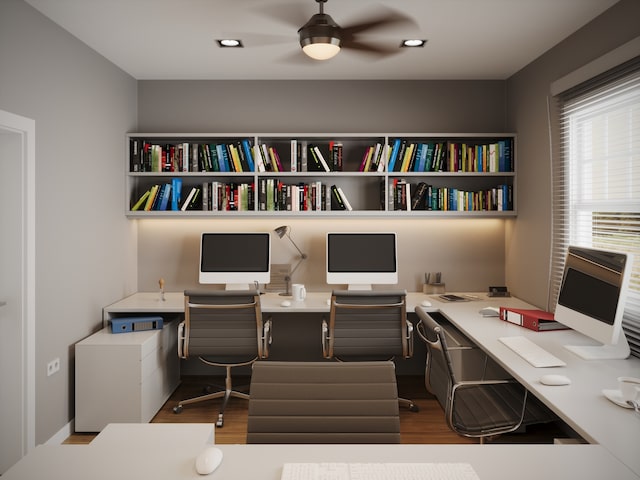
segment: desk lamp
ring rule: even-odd
[[[291,226],[279,226],[274,230],[281,239],[286,235],[289,240],[299,253],[298,262],[285,278],[286,286],[286,291],[279,295],[286,296],[291,296],[291,277],[300,265],[308,256],[300,250],[300,249],[292,239],[290,235]]]

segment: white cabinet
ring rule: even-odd
[[[179,382],[179,360],[177,354],[177,321],[165,324],[163,330],[154,330],[115,334],[111,333],[108,327],[77,343],[75,349],[76,392],[75,397],[75,431],[80,432],[99,432],[109,423],[132,423],[149,422],[166,401],[176,388]]]

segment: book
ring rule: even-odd
[[[158,193],[159,185],[156,184],[151,187],[149,196],[147,198],[144,208],[145,211],[149,211],[153,209],[152,208],[156,199],[157,193]]]
[[[144,204],[151,192],[151,190],[146,190],[148,191],[145,191],[131,208],[132,211],[136,211],[140,209]]]
[[[389,159],[387,169],[388,172],[394,171],[395,165],[399,152],[401,144],[401,140],[402,139],[398,138],[394,140]]]
[[[340,186],[337,189],[339,194],[342,199],[343,203],[348,211],[352,211],[353,209],[346,196]]]
[[[171,186],[171,211],[178,211],[181,198],[182,186],[182,178],[173,178]]]
[[[426,194],[428,189],[428,185],[424,182],[419,182],[412,196],[411,201],[411,210],[426,210]]]
[[[331,210],[346,210],[346,206],[340,193],[338,189],[335,185],[331,185]]]
[[[313,146],[312,149],[321,165],[323,170],[326,172],[332,171],[331,170],[328,165],[328,164],[324,158],[323,154],[317,146]]]
[[[515,324],[534,331],[547,331],[567,329],[568,327],[555,320],[553,313],[537,309],[525,309],[506,307],[500,307],[499,312],[499,318],[504,321]]]

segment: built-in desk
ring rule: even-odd
[[[623,480],[636,480],[640,478],[600,445],[317,445],[218,445],[224,456],[221,466],[208,477],[199,476],[194,469],[194,458],[209,443],[215,426],[200,424],[156,424],[126,425],[110,425],[88,445],[44,445],[37,447],[2,476],[3,480],[63,479],[68,480],[132,480],[136,479],[173,480],[210,478],[227,479],[280,480],[283,464],[289,462],[462,462],[471,464],[481,480],[513,480],[567,479],[596,480],[608,479]]]
[[[484,294],[471,294],[469,302],[445,302],[436,295],[427,295],[420,293],[409,293],[407,297],[408,311],[413,312],[425,298],[433,304],[425,310],[440,311],[460,330],[498,362],[588,442],[601,445],[640,476],[640,418],[631,410],[614,405],[603,396],[602,389],[617,389],[617,376],[640,376],[640,359],[635,357],[625,360],[583,360],[563,348],[563,344],[593,344],[588,338],[571,330],[544,332],[539,333],[492,318],[483,317],[477,312],[484,306],[508,306],[526,308],[536,308],[515,298],[489,298]],[[293,302],[289,308],[280,306],[283,297],[270,293],[261,296],[263,312],[288,321],[286,325],[304,330],[305,315],[327,313],[329,292],[308,292],[305,302]],[[169,312],[178,313],[183,311],[183,293],[166,293],[166,301],[160,301],[157,293],[138,293],[105,308],[104,317],[106,321],[114,315],[136,311],[147,313]],[[568,366],[551,369],[536,369],[497,340],[500,336],[525,335],[566,362]],[[540,375],[554,371],[570,377],[572,385],[559,387],[543,386],[539,381]],[[281,331],[287,328],[274,321],[274,338],[282,339]],[[320,344],[319,333],[314,331],[310,334],[317,337],[318,349]],[[531,456],[536,457],[533,446],[526,446],[531,449]],[[617,478],[611,475],[606,478]]]

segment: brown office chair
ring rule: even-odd
[[[427,390],[435,395],[444,410],[446,422],[451,429],[461,435],[480,439],[483,444],[486,438],[515,431],[525,425],[552,421],[557,418],[521,385],[495,364],[490,364],[486,355],[480,350],[470,345],[448,346],[447,335],[443,328],[434,318],[437,314],[425,312],[421,307],[416,307],[416,313],[421,322],[417,326],[418,335],[425,342],[427,349],[425,383]],[[473,379],[461,378],[469,375],[469,370],[477,370],[480,365],[480,374]],[[493,370],[492,379],[486,379],[486,372]],[[465,359],[465,354],[473,357]]]
[[[216,426],[222,428],[224,411],[230,397],[249,399],[249,394],[232,389],[231,367],[250,365],[260,359],[267,358],[271,341],[271,319],[263,322],[258,291],[252,290],[227,291],[185,291],[185,318],[178,328],[178,355],[184,359],[195,356],[206,365],[226,368],[225,386],[223,390],[180,401],[172,410],[176,413],[180,413],[184,405],[223,397]]]
[[[408,321],[406,313],[406,291],[366,291],[334,290],[331,297],[331,306],[329,322],[323,319],[322,326],[322,337],[323,357],[344,361],[391,360],[396,357],[409,358],[413,356],[413,325]],[[411,400],[400,398],[400,403],[416,413],[420,409]]]
[[[254,363],[252,372],[247,429],[247,443],[284,443],[288,444],[309,443],[400,443],[400,427],[395,366],[392,362],[356,362],[350,363],[328,362],[282,362],[267,361]]]

